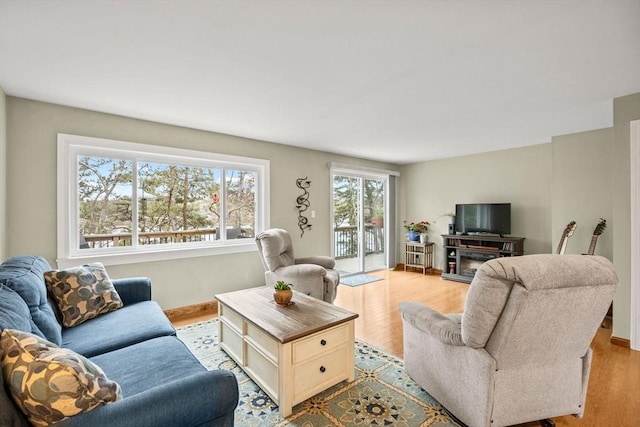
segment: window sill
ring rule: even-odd
[[[173,247],[154,250],[146,250],[123,252],[91,251],[91,253],[86,255],[82,254],[65,257],[61,257],[56,260],[58,268],[67,268],[94,262],[101,262],[104,266],[113,265],[120,265],[138,263],[162,261],[177,259],[190,258],[238,253],[255,252],[257,248],[252,238],[249,242],[233,243],[203,247],[201,246],[197,247],[179,248]]]

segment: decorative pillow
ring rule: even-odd
[[[121,308],[123,304],[104,267],[100,262],[68,269],[48,271],[44,273],[46,285],[59,308],[63,318],[62,322],[65,327],[72,327],[99,315]]]
[[[4,387],[4,383],[1,366],[0,364],[0,426],[15,427],[31,427],[31,424],[27,420],[25,416],[19,408],[14,403],[8,392]]]
[[[5,329],[0,336],[0,345],[3,351],[1,363],[6,386],[14,401],[21,409],[34,426],[47,426],[83,412],[87,412],[101,405],[121,399],[121,391],[118,384],[108,379],[99,367],[84,357],[68,349],[61,348],[33,334],[10,329]]]

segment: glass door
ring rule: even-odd
[[[374,177],[344,172],[336,172],[332,174],[333,184],[333,238],[334,256],[336,260],[336,267],[343,275],[347,275],[382,269],[387,267],[385,226],[384,222],[387,204],[386,199],[386,193],[387,181],[386,177]]]

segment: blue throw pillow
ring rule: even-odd
[[[48,302],[46,289],[44,281],[44,272],[52,269],[44,258],[37,256],[20,256],[8,259],[0,265],[0,283],[10,288],[17,293],[28,306],[33,321],[40,333],[49,341],[61,346],[62,339],[61,334],[61,327],[56,318],[53,310]]]

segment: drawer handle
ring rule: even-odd
[[[327,344],[326,340],[324,339],[323,338],[320,342],[321,345],[324,346]]]
[[[326,368],[323,366],[320,367],[320,372],[323,373],[326,371]]]

